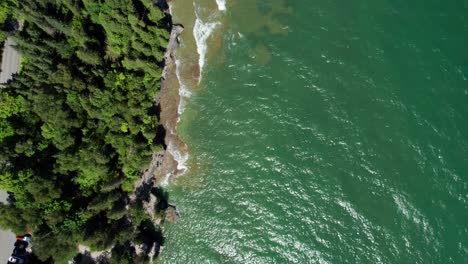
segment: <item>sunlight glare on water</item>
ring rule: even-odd
[[[173,10],[180,19],[195,25],[196,17],[193,6],[200,7],[202,19],[219,24],[206,39],[207,46],[201,82],[188,102],[179,127],[190,151],[189,170],[170,187],[171,200],[181,209],[182,218],[177,224],[165,224],[166,244],[161,256],[161,263],[465,263],[468,258],[468,212],[467,208],[468,160],[468,96],[467,92],[468,60],[468,5],[463,1],[340,1],[226,0],[224,9],[220,1],[197,0],[176,2]],[[188,34],[182,37],[183,50],[179,53],[181,62],[198,61],[196,45]],[[178,10],[189,15],[177,15]]]

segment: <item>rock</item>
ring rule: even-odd
[[[180,215],[176,207],[174,206],[170,206],[165,210],[166,215],[165,219],[170,222],[174,223],[179,220],[180,216]]]
[[[173,26],[172,30],[176,32],[175,33],[179,35],[180,34],[181,34],[184,29],[184,26],[181,24],[179,24],[175,23],[177,24],[173,24]]]
[[[136,245],[134,246],[136,255],[144,255],[142,254],[147,255],[149,252],[148,247],[149,246],[144,243],[142,244]]]
[[[148,215],[154,220],[155,216],[155,208],[158,201],[158,199],[152,194],[149,195],[149,199],[146,203],[146,201],[143,202],[143,207]]]
[[[179,24],[174,24],[171,31],[169,40],[168,45],[166,49],[166,55],[165,53],[166,61],[166,65],[170,63],[172,61],[171,56],[172,52],[179,47],[179,42],[180,44],[179,37],[179,36],[184,29],[183,25]]]

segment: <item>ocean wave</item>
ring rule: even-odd
[[[218,9],[221,11],[225,11],[226,9],[226,1],[224,0],[216,0],[217,6],[218,4]]]
[[[203,22],[196,13],[197,18],[194,27],[193,32],[196,42],[197,47],[197,51],[199,55],[199,66],[200,70],[198,82],[200,83],[202,77],[202,73],[205,61],[205,59],[208,47],[207,45],[207,41],[213,30],[221,23],[217,22]]]

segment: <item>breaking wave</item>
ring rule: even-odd
[[[218,4],[218,9],[221,11],[225,11],[226,9],[226,0],[216,0],[217,6]]]
[[[202,78],[202,73],[205,61],[205,58],[208,47],[207,46],[207,40],[208,38],[219,23],[220,22],[203,22],[199,17],[197,13],[197,18],[194,27],[193,32],[196,42],[197,47],[197,51],[199,55],[199,66],[200,70],[198,82],[200,83],[200,82]]]

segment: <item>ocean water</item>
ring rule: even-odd
[[[178,223],[165,225],[166,243],[160,259],[160,263],[468,263],[468,2],[464,0],[439,1],[435,0],[360,0],[350,1],[328,0],[179,0],[172,2],[175,22],[183,23],[186,30],[181,36],[182,46],[176,55],[179,61],[179,78],[186,90],[179,129],[189,149],[186,173],[170,184],[170,199],[177,204],[182,216]]]

